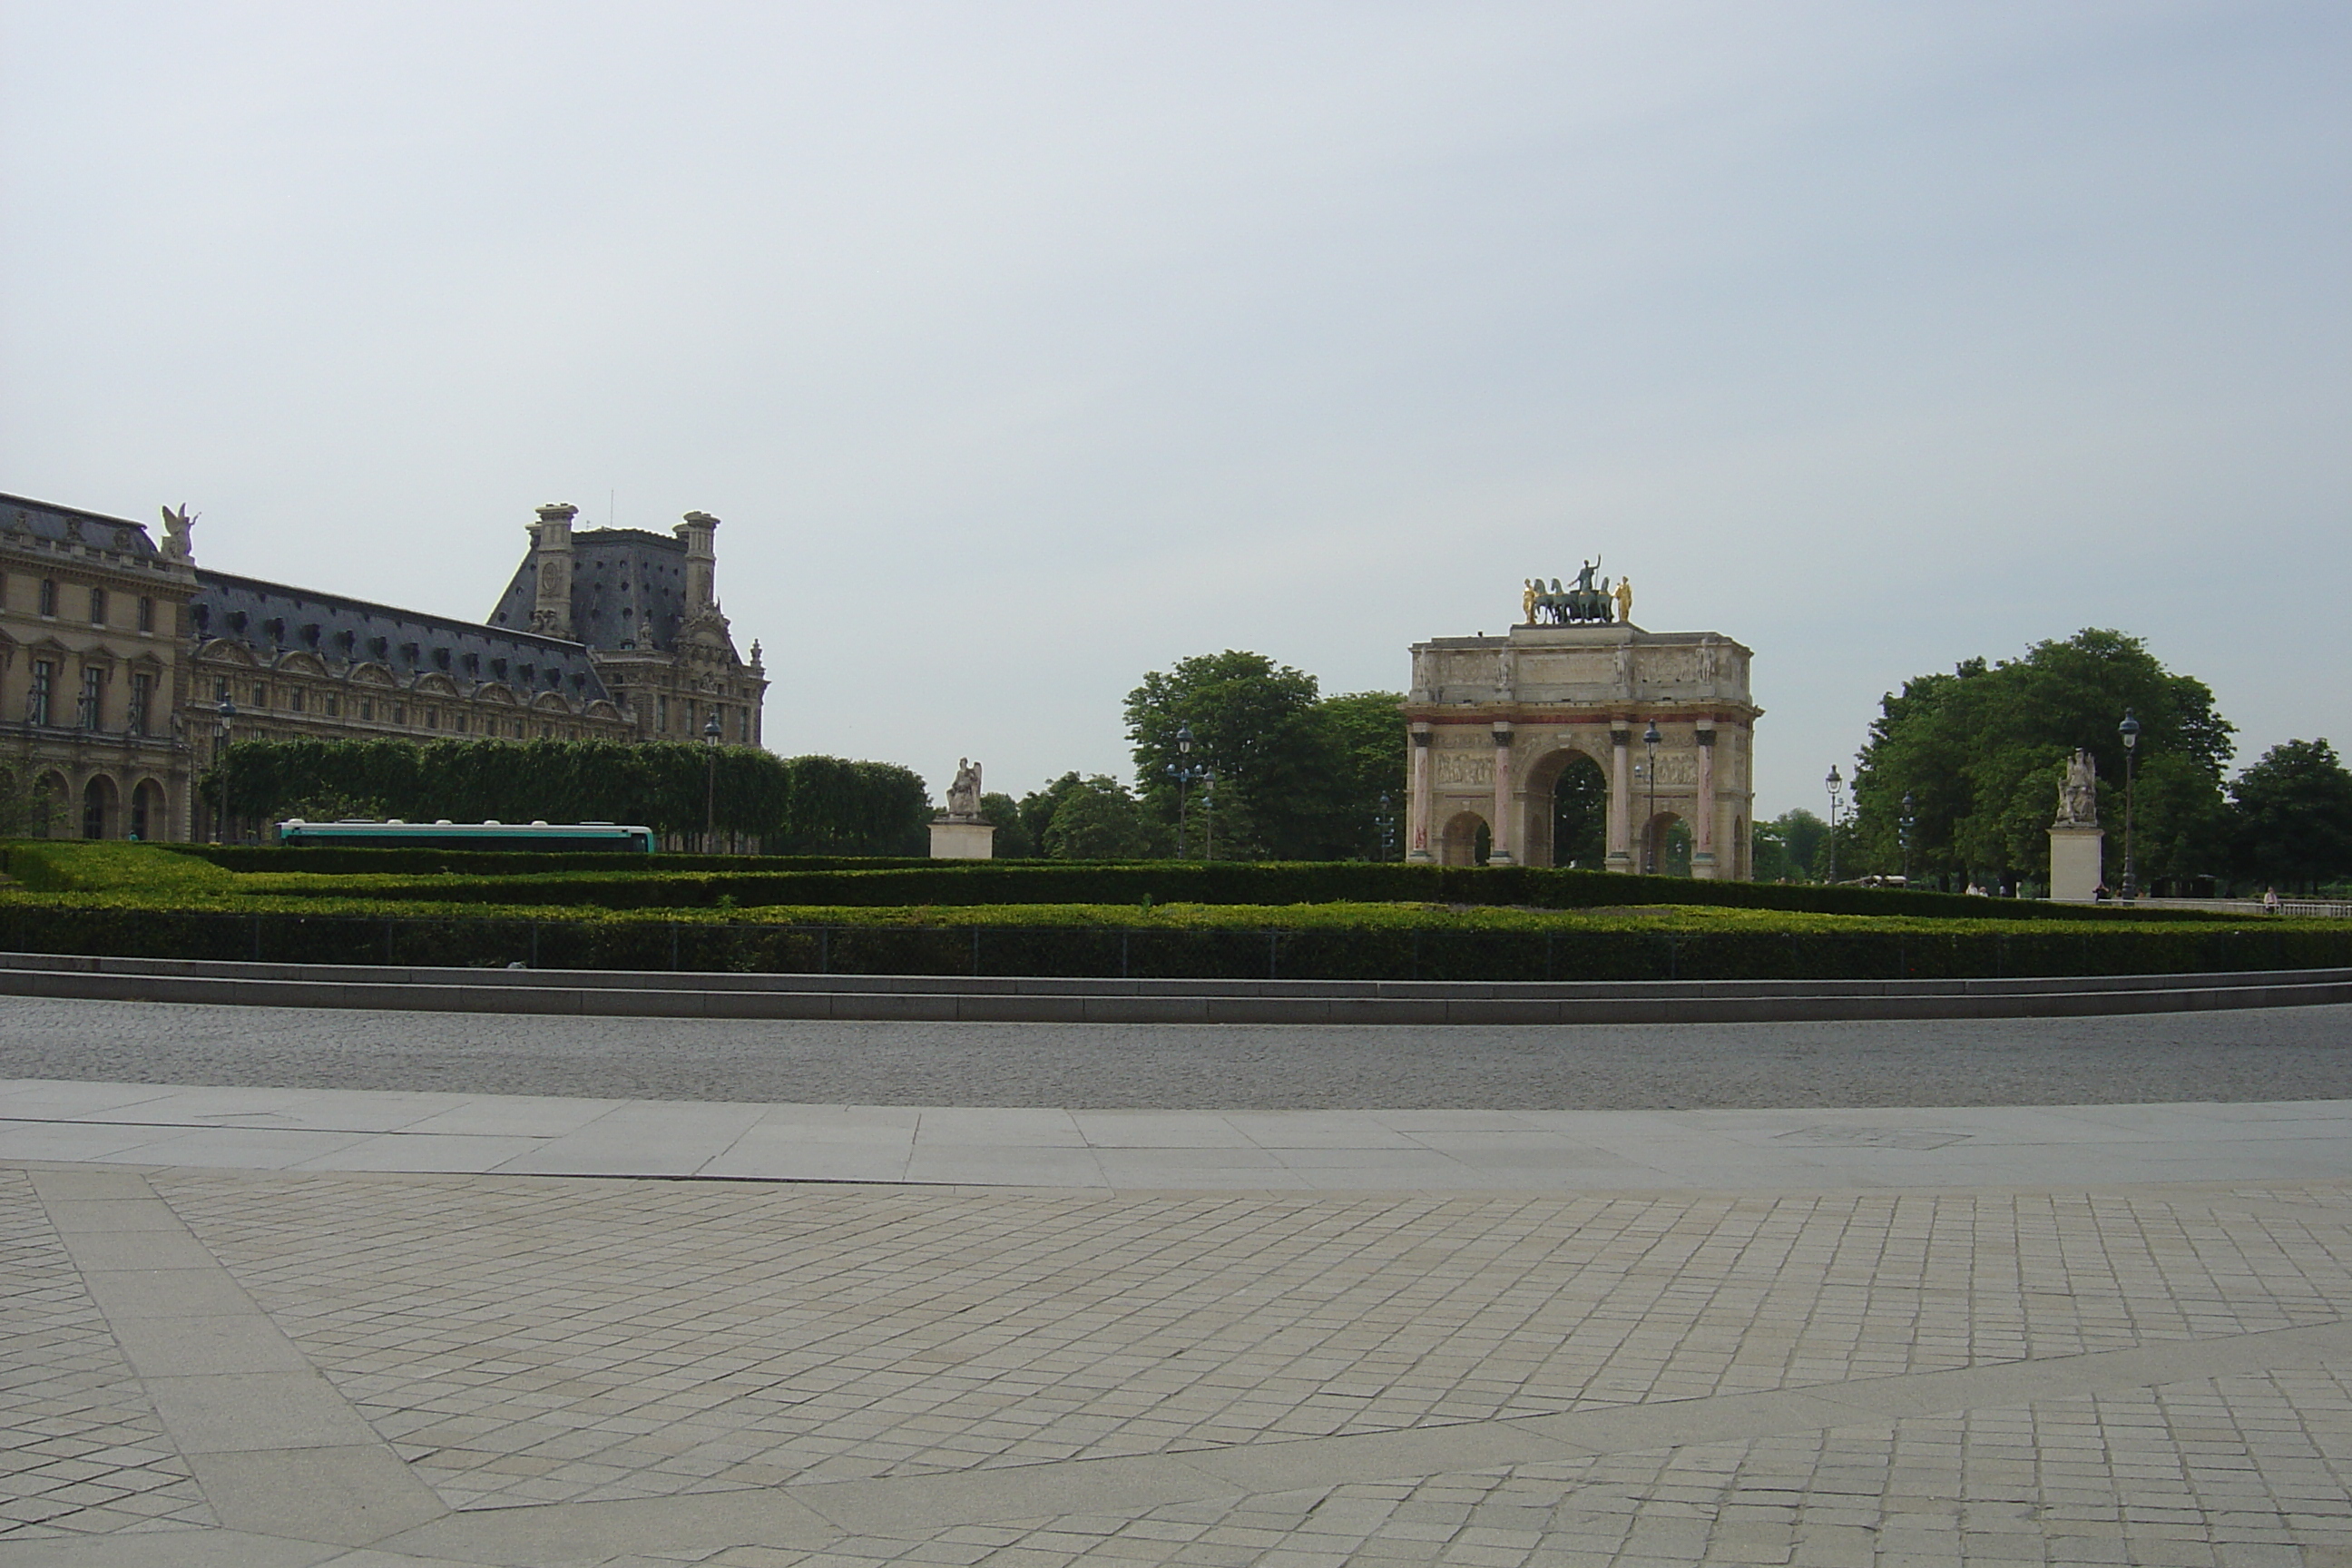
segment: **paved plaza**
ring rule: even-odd
[[[321,1083],[312,1057],[268,1084],[278,1017],[257,1015],[242,1085],[88,1070],[128,1057],[125,1027],[226,1029],[237,1010],[91,1005],[82,1068],[0,1082],[1,1565],[390,1567],[425,1564],[2352,1564],[2352,1091],[2187,1096],[2166,1071],[2179,1020],[2049,1021],[2053,1053],[2120,1052],[2136,1026],[2155,1041],[2130,1100],[1647,1107],[1382,1108],[814,1103]],[[50,1004],[0,1006],[0,1047],[67,1062],[71,1028]],[[2325,1059],[2348,1010],[2296,1009],[2251,1047]],[[633,1061],[708,1040],[690,1026],[639,1023]],[[429,1017],[341,1026],[455,1030]]]

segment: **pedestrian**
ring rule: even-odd
[[[2263,905],[2265,914],[2277,915],[2280,911],[2280,900],[2274,887],[2266,889],[2263,900]]]

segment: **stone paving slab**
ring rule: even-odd
[[[460,1172],[1106,1188],[1520,1190],[1986,1186],[2112,1182],[2326,1178],[2352,1170],[2352,1100],[2121,1106],[1655,1111],[1138,1111],[730,1104],[327,1090],[179,1089],[95,1082],[0,1081],[0,1160],[82,1161],[262,1170]]]
[[[91,1139],[86,1158],[0,1163],[0,1568],[793,1563],[1187,1564],[1949,1563],[2352,1564],[2352,1187],[2341,1103],[1843,1111],[1127,1113],[569,1101],[28,1083],[0,1088],[18,1125]],[[303,1137],[430,1154],[502,1138],[536,1155],[579,1138],[700,1176],[295,1169]],[[127,1128],[155,1149],[217,1140],[208,1162],[168,1165],[117,1147]],[[835,1173],[897,1162],[889,1180],[774,1180],[782,1160]],[[991,1182],[908,1183],[923,1162]]]

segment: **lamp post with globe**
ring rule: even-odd
[[[2143,727],[2128,708],[2117,729],[2125,750],[2126,789],[2125,834],[2126,847],[2122,896],[2125,900],[2135,900],[2138,895],[2133,838],[2136,746]]]
[[[1189,784],[1205,781],[1210,774],[1205,765],[1192,764],[1189,758],[1194,744],[1194,736],[1187,724],[1181,724],[1175,737],[1179,756],[1178,762],[1167,764],[1164,772],[1179,784],[1179,834],[1178,857],[1180,860],[1187,858],[1187,795]]]
[[[703,731],[706,746],[706,826],[701,847],[704,854],[711,854],[715,833],[715,777],[716,759],[721,738],[721,724],[716,706],[711,709]]]
[[[1902,872],[1904,885],[1907,890],[1911,879],[1911,861],[1913,835],[1916,824],[1915,796],[1907,791],[1902,799],[1902,815],[1900,818]]]
[[[219,799],[215,825],[215,842],[234,843],[234,822],[231,814],[229,784],[230,781],[228,753],[236,710],[232,700],[225,693],[217,704],[215,757],[218,778]]]
[[[1643,739],[1646,748],[1647,761],[1647,819],[1644,826],[1645,874],[1655,876],[1658,872],[1658,852],[1660,835],[1657,830],[1656,795],[1656,760],[1657,748],[1663,738],[1653,719],[1648,723]]]
[[[1829,795],[1830,817],[1828,843],[1828,884],[1834,885],[1837,879],[1836,858],[1841,792],[1843,783],[1837,766],[1833,764],[1824,781]]]

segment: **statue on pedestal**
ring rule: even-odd
[[[981,814],[980,805],[982,790],[981,765],[967,759],[960,759],[958,771],[947,793],[947,816],[951,819],[977,820]]]
[[[2087,750],[2077,749],[2074,753],[2059,792],[2059,805],[2053,826],[2097,826],[2096,806],[2096,778],[2094,759]]]

